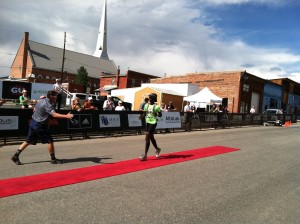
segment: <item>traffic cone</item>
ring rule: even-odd
[[[284,125],[286,128],[289,126],[289,122],[287,120]]]
[[[291,119],[289,122],[290,127],[292,124]]]

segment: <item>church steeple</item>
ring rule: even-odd
[[[109,60],[109,58],[107,52],[107,14],[106,16],[107,11],[106,0],[104,0],[104,4],[100,24],[98,36],[97,42],[96,49],[94,53],[94,56],[103,59]]]

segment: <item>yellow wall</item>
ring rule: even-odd
[[[182,110],[183,96],[180,96],[162,93],[150,87],[145,87],[145,88],[135,93],[135,99],[134,106],[133,110],[139,110],[139,107],[142,102],[144,102],[144,99],[149,96],[149,94],[153,93],[157,94],[157,103],[159,106],[162,102],[168,105],[169,101],[172,101],[176,109],[177,107],[177,111],[181,111]]]

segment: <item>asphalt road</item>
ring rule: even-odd
[[[166,134],[157,134],[156,138],[163,153],[181,151],[209,146],[218,145],[240,148],[239,151],[146,170],[72,185],[8,197],[0,199],[0,223],[6,224],[63,223],[107,223],[147,223],[151,224],[160,223],[246,224],[258,223],[265,224],[300,224],[300,150],[299,143],[300,125],[294,124],[290,127],[248,127],[227,129]],[[0,179],[50,172],[107,163],[136,158],[143,152],[144,144],[144,136],[127,136],[115,138],[104,138],[59,142],[55,143],[57,157],[67,159],[68,163],[61,165],[51,165],[46,145],[31,146],[22,153],[20,159],[26,165],[20,166],[14,165],[10,160],[11,155],[16,151],[17,146],[0,146]]]

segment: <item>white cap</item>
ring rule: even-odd
[[[107,95],[107,98],[111,98],[111,95]]]
[[[118,102],[119,104],[123,102],[121,101]]]
[[[93,100],[93,98],[92,97],[88,97],[88,100]]]

